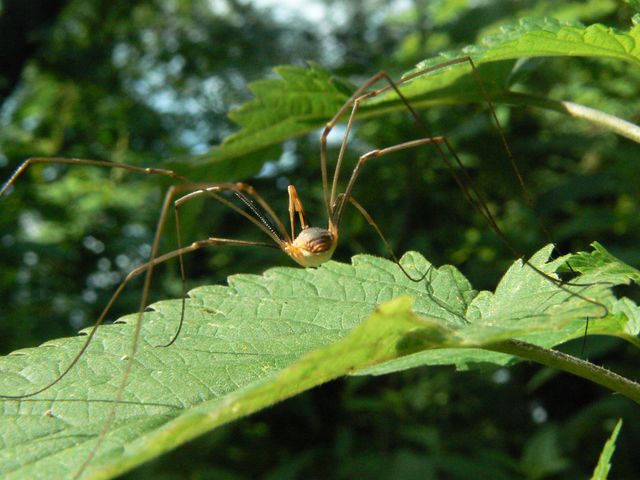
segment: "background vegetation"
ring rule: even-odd
[[[232,1],[82,1],[61,2],[3,2],[0,23],[8,64],[1,74],[0,147],[3,180],[25,157],[64,156],[105,159],[146,166],[179,165],[181,173],[206,179],[248,180],[284,214],[288,182],[297,184],[312,219],[324,223],[318,163],[318,132],[285,143],[282,147],[258,153],[261,171],[229,165],[198,167],[210,148],[236,129],[225,113],[252,97],[246,83],[269,76],[273,65],[314,61],[357,84],[375,71],[403,72],[424,58],[471,43],[520,17],[541,15],[628,28],[632,11],[618,2],[482,2],[471,7],[465,2],[317,1],[318,17],[299,19],[283,7]],[[454,375],[450,369],[422,369],[387,377],[349,379],[332,383],[218,431],[134,472],[135,478],[173,476],[190,471],[194,477],[347,477],[357,472],[373,476],[469,478],[472,472],[494,478],[584,478],[592,469],[604,441],[618,416],[625,419],[614,461],[613,476],[632,479],[640,470],[633,448],[640,435],[635,406],[581,380],[523,365],[513,369]],[[0,205],[2,315],[0,326],[4,352],[77,331],[94,320],[123,274],[147,256],[163,188],[153,178],[87,168],[55,167],[33,168]],[[532,252],[545,243],[535,218],[542,217],[562,251],[579,249],[596,239],[630,264],[640,264],[636,143],[543,110],[500,107],[508,138],[537,202],[536,216],[525,209],[483,105],[434,109],[425,113],[435,131],[451,138],[477,182],[485,189],[508,237],[523,251]],[[399,161],[371,163],[356,190],[399,253],[414,248],[436,263],[454,262],[480,287],[492,288],[511,256],[464,201],[442,164],[415,151]],[[587,104],[638,123],[638,71],[616,61],[537,60],[520,65],[520,89],[540,95]],[[255,272],[290,262],[276,251],[221,249],[195,255],[188,263],[189,285],[219,283],[232,273]],[[349,151],[352,159],[368,147],[386,146],[421,136],[404,114],[362,123]],[[190,240],[212,235],[256,239],[255,230],[222,208],[191,209],[186,228]],[[357,252],[385,253],[374,232],[355,214],[344,219],[337,259],[346,260]],[[638,355],[616,340],[590,337],[586,348],[589,358],[631,377]],[[158,271],[153,298],[178,297],[180,290],[175,264]],[[140,289],[129,288],[111,317],[136,310]],[[176,241],[168,234],[163,248],[171,249]]]

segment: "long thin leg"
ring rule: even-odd
[[[362,86],[355,91],[352,95],[341,107],[326,125],[321,136],[321,172],[324,197],[328,212],[328,216],[331,217],[332,212],[331,210],[333,202],[329,195],[327,164],[327,153],[326,148],[328,135],[344,113],[353,103],[357,99],[369,88],[387,75],[385,72],[380,72],[367,79]],[[350,122],[342,144],[340,160],[336,167],[334,174],[335,179],[336,173],[339,172],[342,155],[345,146],[352,121]],[[352,112],[350,118],[352,119],[355,114]]]
[[[531,268],[567,292],[591,303],[599,305],[603,310],[603,317],[609,313],[605,305],[567,289],[564,285],[579,286],[590,286],[583,284],[563,282],[546,274],[534,266],[521,254],[512,245],[498,226],[486,203],[482,194],[475,185],[455,151],[445,137],[433,137],[430,130],[400,90],[399,85],[420,76],[436,70],[462,63],[469,63],[478,83],[500,137],[508,159],[529,206],[533,208],[533,202],[527,189],[520,171],[510,149],[489,94],[472,59],[467,56],[418,71],[395,82],[383,71],[373,76],[344,104],[324,130],[321,145],[321,152],[326,149],[326,137],[339,118],[349,106],[353,105],[340,155],[343,153],[355,114],[359,107],[359,103],[368,98],[372,98],[392,89],[397,94],[416,122],[426,133],[430,142],[435,148],[469,203],[482,215],[493,230],[512,253]],[[368,159],[380,155],[381,150],[376,150],[361,157],[345,190],[345,198],[349,197],[352,188],[361,168]],[[327,206],[331,223],[338,226],[345,199],[339,204]],[[466,183],[462,181],[440,145],[442,142],[463,173]],[[389,84],[379,89],[363,93],[370,85],[383,78]],[[326,151],[321,156],[321,167],[323,171],[323,180],[326,175]],[[551,236],[542,222],[537,220],[547,240],[551,243]],[[333,185],[337,184],[341,156],[334,172]],[[476,202],[470,194],[470,190],[475,194]]]
[[[170,203],[175,195],[184,190],[192,188],[186,184],[179,186],[172,186],[168,191],[163,206],[154,238],[154,242],[149,262],[154,262],[159,247],[159,243],[166,219],[166,213]],[[184,265],[183,256],[178,254],[181,280],[182,300],[181,315],[178,329],[170,341],[166,344],[161,346],[167,347],[174,343],[178,336],[183,326],[186,304],[186,275]],[[173,203],[173,208],[175,213],[176,227],[176,234],[179,251],[182,247],[180,223],[178,215],[178,210],[176,205],[179,200]],[[203,185],[204,190],[198,190],[203,193],[208,193],[207,190],[211,188],[216,188],[216,184]],[[146,298],[149,292],[142,292],[145,299],[144,303],[146,306]],[[237,210],[246,215],[246,214],[238,209]]]
[[[20,175],[26,171],[31,165],[39,163],[83,165],[97,166],[111,168],[118,168],[142,174],[155,174],[170,177],[189,184],[193,184],[190,180],[183,176],[177,174],[172,170],[138,167],[130,165],[97,160],[53,157],[49,158],[34,157],[25,161],[17,168],[9,179],[0,190],[0,197],[13,185]],[[82,347],[62,373],[47,385],[29,393],[18,395],[10,395],[0,394],[0,398],[17,399],[31,397],[43,392],[50,388],[57,383],[75,366],[90,344],[97,330],[98,326],[102,323],[124,287],[125,282],[116,291],[113,295],[88,335]],[[155,257],[163,231],[169,205],[173,197],[179,188],[173,185],[167,191],[154,237],[151,258]],[[143,304],[146,300],[148,287],[145,281],[145,290],[143,290]],[[183,184],[180,188],[186,188]]]
[[[488,107],[496,129],[499,135],[508,160],[529,207],[533,210],[534,204],[532,197],[526,187],[523,177],[512,153],[488,91],[471,57],[466,56],[425,70],[421,70],[403,78],[400,82],[396,83],[387,76],[383,77],[390,84],[382,88],[363,95],[355,100],[356,104],[364,99],[374,97],[392,88],[400,98],[416,122],[426,132],[428,136],[432,136],[430,130],[398,88],[400,84],[434,70],[439,69],[459,63],[469,63],[485,101]],[[445,137],[443,142],[466,179],[466,183],[462,183],[438,142],[433,142],[434,146],[467,200],[485,219],[495,233],[499,236],[501,240],[515,256],[524,259],[524,255],[520,254],[507,239],[495,221],[481,193],[476,187],[458,156]],[[538,218],[537,220],[540,228],[548,243],[553,243],[551,235],[543,222]],[[473,192],[476,197],[476,203],[469,194],[469,190]],[[583,284],[567,283],[567,285],[580,286],[587,286]],[[569,270],[573,270],[569,264]]]
[[[380,72],[365,83],[365,88],[383,78],[390,84],[386,87],[359,96],[353,100],[350,100],[353,104],[334,174],[329,206],[328,207],[330,224],[339,225],[344,204],[344,199],[349,198],[352,189],[364,164],[371,158],[401,150],[431,143],[436,149],[468,200],[482,215],[515,255],[520,257],[505,237],[495,222],[482,196],[475,188],[473,183],[457,155],[450,145],[447,139],[443,137],[432,137],[427,127],[396,85],[385,72]],[[345,190],[342,202],[335,202],[335,193],[344,151],[355,115],[359,107],[360,102],[367,98],[375,96],[392,88],[395,90],[414,118],[428,134],[427,138],[405,143],[380,150],[374,150],[360,157]],[[468,184],[479,199],[478,203],[474,202],[468,194],[468,191],[460,181],[458,176],[439,144],[444,142],[469,180]],[[325,132],[332,125],[347,107],[347,102],[327,126]],[[509,156],[512,157],[499,123],[497,123]],[[425,70],[403,79],[405,81],[432,70]],[[491,106],[494,119],[498,122],[497,118]],[[512,160],[513,165],[517,169],[516,162]],[[488,96],[483,86],[483,91]]]
[[[364,207],[351,195],[348,200],[363,216],[367,221],[375,230],[385,245],[390,255],[407,278],[412,281],[417,283],[423,281],[432,271],[433,267],[431,264],[429,267],[419,278],[413,278],[404,268],[395,254],[390,244],[372,217]],[[464,322],[468,323],[468,320],[463,316],[458,313],[453,311],[447,306],[445,302],[440,301],[437,297],[433,295],[433,291],[429,282],[426,285],[432,300],[439,306],[453,315],[459,318]],[[339,198],[345,195],[343,194],[339,194]]]
[[[270,243],[211,237],[207,239],[197,241],[186,247],[161,255],[131,271],[121,284],[116,292],[118,295],[124,288],[129,280],[145,272],[145,287],[148,291],[151,275],[154,267],[170,259],[190,253],[205,247],[221,245],[244,246],[258,246],[276,249],[280,247]],[[73,478],[79,478],[93,459],[104,438],[115,418],[116,408],[121,402],[125,387],[131,372],[137,349],[142,323],[143,309],[147,299],[143,293],[142,307],[138,314],[136,321],[133,337],[124,372],[110,411],[91,453],[87,457]],[[46,389],[58,382],[78,361],[80,356],[86,350],[87,342],[80,354],[75,357],[71,365],[53,382]],[[106,314],[105,312],[89,334],[93,336]],[[22,398],[34,395],[44,390],[40,388],[39,392],[18,396],[3,396],[7,398]],[[108,307],[116,300],[112,297]]]
[[[389,84],[377,90],[367,93],[356,100],[363,100],[367,98],[372,98],[392,89],[395,90],[416,121],[426,133],[430,136],[429,129],[398,88],[403,83],[431,72],[457,64],[468,63],[479,87],[484,101],[488,107],[495,128],[500,138],[501,143],[506,155],[507,159],[529,208],[533,210],[534,204],[533,198],[526,186],[523,176],[507,141],[505,133],[496,113],[495,107],[482,78],[474,62],[471,57],[466,56],[422,70],[420,70],[404,77],[400,81],[395,82],[388,77],[385,77]],[[537,217],[538,224],[546,239],[547,243],[553,243],[551,234],[544,223]],[[443,152],[438,152],[443,156]]]
[[[156,229],[149,262],[142,266],[149,266],[148,270],[143,270],[139,267],[128,274],[125,279],[114,293],[89,333],[83,345],[67,367],[50,383],[34,391],[19,395],[12,395],[0,394],[0,398],[16,399],[32,397],[50,388],[61,380],[77,363],[87,349],[99,327],[104,321],[108,313],[130,279],[145,271],[147,271],[140,306],[140,312],[144,311],[147,301],[150,288],[153,267],[171,258],[177,257],[181,259],[183,254],[195,250],[193,246],[179,249],[158,257],[158,250],[166,222],[168,211],[175,195],[186,189],[192,189],[191,185],[184,184],[179,186],[172,186],[167,190]],[[274,212],[251,186],[244,184],[230,184],[210,184],[206,188],[198,190],[182,197],[174,203],[175,209],[190,199],[203,194],[213,197],[251,220],[255,221],[255,219],[227,200],[214,193],[226,190],[245,192],[255,197],[261,205],[265,204],[267,212]],[[248,242],[237,240],[235,244],[265,246],[273,248],[280,248],[280,240],[273,244],[260,242]],[[110,162],[90,161],[89,165],[105,166],[110,167],[117,165]],[[25,166],[11,178],[15,179],[27,167]],[[146,173],[145,169],[136,168],[132,170],[141,173]],[[185,278],[182,274],[183,291],[185,283]],[[259,221],[257,226],[263,226]],[[181,317],[181,326],[184,321]],[[268,234],[272,233],[267,229]],[[69,162],[75,164],[79,162]],[[274,240],[279,240],[276,236]]]
[[[332,209],[335,202],[338,182],[346,148],[355,117],[360,107],[360,102],[357,98],[353,103],[353,105],[347,124],[338,157],[337,159],[332,182],[330,198],[329,217],[331,218],[333,213]]]
[[[279,218],[267,203],[250,185],[242,183],[222,183],[213,184],[209,187],[191,192],[176,200],[173,205],[177,234],[178,250],[182,249],[182,236],[180,226],[179,208],[188,201],[203,195],[214,198],[246,218],[256,225],[268,235],[275,243],[274,248],[283,248],[284,242],[288,241],[286,232]],[[217,194],[225,190],[240,194],[246,193],[256,199],[270,215],[281,229],[281,234],[285,237],[284,241],[272,229],[270,225],[247,197],[239,196],[251,209],[258,219],[253,217],[223,197]],[[176,341],[183,327],[186,304],[186,276],[183,256],[178,254],[180,272],[182,280],[182,301],[180,321],[175,333],[167,343],[159,346],[164,347],[169,347]],[[306,227],[302,212],[301,220]],[[293,234],[293,222],[292,224],[292,236]]]
[[[96,166],[121,169],[143,174],[162,175],[184,182],[185,189],[211,189],[216,187],[220,190],[233,190],[254,212],[256,216],[262,217],[251,203],[246,201],[246,195],[255,199],[258,203],[270,216],[275,222],[281,234],[286,238],[286,231],[282,223],[277,215],[268,204],[255,190],[252,186],[241,182],[233,183],[209,183],[195,182],[171,170],[145,167],[139,167],[131,165],[106,161],[86,159],[55,157],[35,157],[26,160],[17,168],[0,190],[1,197],[30,166],[38,163],[84,165]],[[247,217],[246,213],[234,206],[235,210]],[[231,202],[222,202],[231,207]]]
[[[0,398],[17,399],[32,397],[47,390],[59,382],[77,363],[87,349],[97,331],[98,327],[102,324],[106,316],[128,282],[134,276],[131,271],[116,290],[91,329],[82,347],[69,364],[52,382],[34,391],[25,394],[15,395],[0,394]],[[175,194],[175,187],[171,187],[166,193],[156,231],[154,241],[154,248],[161,237],[163,228],[166,218],[166,213],[172,199]],[[143,298],[147,294],[143,292]]]
[[[95,444],[90,453],[74,476],[74,478],[79,478],[95,456],[115,417],[117,407],[121,402],[125,387],[133,367],[133,363],[137,352],[144,308],[147,304],[153,270],[155,266],[177,256],[180,260],[183,292],[180,324],[175,334],[167,345],[172,344],[178,336],[184,323],[185,303],[185,281],[183,255],[207,246],[219,245],[258,246],[281,249],[281,242],[273,231],[266,229],[266,233],[274,235],[275,244],[269,243],[219,238],[211,238],[194,242],[189,247],[183,247],[163,255],[157,256],[160,240],[170,201],[175,193],[175,189],[171,189],[166,196],[156,231],[149,262],[135,269],[127,276],[110,301],[98,322],[93,328],[90,334],[91,338],[103,320],[112,304],[130,279],[146,271],[142,297],[126,366],[111,409]],[[174,202],[174,209],[178,231],[177,238],[181,242],[179,226],[178,207],[187,201],[200,195],[209,195],[220,201],[251,220],[255,219],[216,193],[225,190],[231,190],[237,193],[246,193],[254,197],[267,212],[273,215],[281,229],[286,236],[286,231],[273,211],[251,186],[239,183],[237,184],[220,184],[207,187],[183,196]],[[88,346],[90,337],[70,366],[46,389],[58,382],[77,362]],[[242,196],[238,197],[245,201]],[[256,214],[261,215],[254,210]]]
[[[422,281],[429,274],[429,269],[419,277],[415,278],[411,276],[400,262],[392,247],[371,215],[353,196],[350,196],[346,199],[354,206],[377,233],[383,242],[390,256],[402,271],[407,278],[412,281],[417,283]],[[337,202],[344,202],[345,193],[340,193],[337,198]]]
[[[19,166],[5,183],[0,190],[0,197],[5,194],[8,190],[23,173],[32,165],[40,163],[45,164],[55,164],[86,165],[121,169],[137,173],[165,176],[182,182],[184,188],[190,188],[185,185],[192,185],[191,189],[198,185],[207,185],[193,182],[186,177],[178,174],[174,170],[143,167],[139,167],[131,165],[106,161],[87,159],[56,157],[34,157],[26,160]],[[166,213],[170,200],[178,191],[174,185],[167,192],[155,236],[154,245],[160,240],[166,218]],[[87,341],[78,356],[73,363],[77,362],[80,357],[90,342],[94,332],[92,329],[92,334],[88,337]],[[185,279],[183,275],[182,282],[184,289]],[[63,376],[69,371],[67,370],[63,374]],[[45,390],[50,387],[44,387]]]
[[[587,297],[578,292],[571,291],[567,286],[587,287],[595,284],[563,283],[539,269],[531,263],[513,247],[497,224],[487,205],[482,194],[475,186],[458,156],[446,137],[439,136],[420,139],[385,148],[371,151],[361,156],[353,171],[342,198],[342,202],[337,202],[334,211],[333,225],[339,226],[346,200],[350,198],[352,190],[364,166],[368,160],[406,149],[426,145],[434,145],[438,151],[443,151],[439,144],[444,144],[467,179],[467,183],[463,182],[460,178],[447,156],[443,153],[442,158],[468,202],[484,217],[492,229],[501,240],[516,257],[521,258],[523,262],[539,274],[553,283],[559,288],[575,297],[603,308],[603,317],[608,314],[608,308],[602,303]],[[470,191],[476,195],[476,200],[471,196]]]
[[[218,183],[194,191],[182,197],[176,201],[176,207],[195,197],[202,195],[209,195],[251,221],[273,239],[276,243],[281,244],[283,239],[287,241],[291,241],[287,232],[282,222],[279,217],[262,197],[250,185],[242,183]],[[253,217],[220,195],[217,195],[223,191],[233,191],[239,199],[243,201],[251,210],[255,217]],[[256,200],[259,204],[274,222],[278,232],[274,231],[272,225],[256,207],[253,202],[252,198]]]
[[[182,329],[184,323],[186,310],[186,298],[187,294],[186,277],[186,271],[184,263],[184,259],[182,255],[179,255],[178,257],[181,280],[181,304],[180,319],[178,327],[169,342],[158,346],[163,347],[169,347],[176,341]],[[179,211],[175,201],[173,206],[176,229],[177,250],[182,249],[182,236],[180,224]]]
[[[287,239],[287,234],[280,219],[266,202],[250,185],[242,183],[225,183],[211,184],[194,182],[172,170],[164,169],[139,167],[130,165],[98,160],[56,157],[35,157],[26,160],[17,168],[0,190],[1,197],[31,165],[40,163],[57,164],[84,165],[123,169],[137,173],[161,175],[183,182],[181,190],[199,188],[204,189],[233,190],[240,199],[245,202],[257,217],[261,219],[262,223],[257,221],[252,217],[225,199],[214,194],[209,194],[255,223],[260,228],[266,231],[276,242],[280,243],[280,237],[272,228],[269,223],[256,208],[251,199],[255,199],[258,203],[274,221],[283,238]],[[179,191],[172,187],[165,202],[158,225],[154,242],[156,252],[166,219],[166,208],[168,208],[169,197],[173,197]],[[180,256],[183,291],[185,287],[184,267]],[[93,335],[91,335],[82,351],[86,349]],[[153,260],[155,253],[149,258]]]
[[[392,153],[411,148],[415,148],[423,145],[432,144],[437,144],[445,140],[443,137],[430,137],[406,142],[386,148],[373,150],[361,156],[360,157],[354,169],[343,194],[341,202],[336,202],[333,214],[332,223],[339,226],[346,199],[350,198],[352,190],[366,162],[372,158],[380,157]]]
[[[498,225],[490,210],[488,209],[486,201],[481,191],[476,187],[467,170],[446,137],[441,137],[442,140],[434,144],[440,149],[437,143],[443,143],[446,147],[449,153],[464,176],[465,180],[462,180],[446,155],[442,155],[442,159],[446,164],[454,180],[464,195],[468,203],[486,220],[490,227],[510,252],[538,273],[554,283],[560,288],[578,297],[591,303],[596,304],[604,309],[604,316],[608,315],[608,309],[602,304],[591,299],[581,296],[579,293],[563,288],[564,286],[587,287],[599,284],[611,284],[611,282],[595,282],[587,284],[572,282],[563,282],[546,274],[530,263],[525,257],[525,255],[518,251],[508,239]],[[475,199],[471,194],[475,195]]]
[[[0,398],[16,399],[32,397],[47,390],[59,382],[77,363],[87,349],[99,327],[103,322],[113,305],[128,282],[130,278],[137,275],[134,271],[130,272],[114,293],[90,331],[82,347],[69,364],[52,382],[34,391],[25,394],[15,395],[0,394]],[[166,218],[166,213],[176,191],[176,187],[171,187],[166,193],[156,231],[154,241],[154,247],[161,237]],[[143,293],[143,298],[147,295]]]
[[[352,96],[334,116],[324,129],[321,139],[321,166],[325,199],[329,199],[327,206],[330,224],[339,225],[346,198],[352,200],[351,191],[363,166],[369,159],[404,149],[432,143],[436,149],[469,202],[484,217],[491,227],[515,256],[523,258],[513,247],[496,223],[482,195],[475,187],[458,156],[445,137],[433,137],[424,122],[398,88],[399,85],[427,73],[456,64],[468,62],[471,66],[487,103],[511,165],[530,207],[533,203],[509,146],[487,90],[471,58],[464,57],[419,71],[404,78],[396,83],[383,71],[373,76],[359,89]],[[370,152],[360,157],[340,201],[336,201],[336,190],[347,141],[357,112],[362,101],[392,89],[396,92],[416,121],[427,133],[429,137]],[[350,104],[352,107],[335,168],[330,196],[326,182],[327,177],[326,154],[326,137]],[[467,183],[463,184],[439,144],[444,143],[467,179]],[[380,89],[365,93],[361,93],[381,79],[385,79],[389,84]],[[550,236],[543,224],[539,222],[544,234],[550,242]],[[479,201],[475,202],[469,194],[469,188],[473,191]],[[355,203],[356,208],[367,218],[368,214]],[[530,265],[534,269],[550,279],[552,278]],[[384,240],[379,229],[375,229]]]
[[[464,56],[434,66],[419,70],[394,82],[385,71],[379,72],[366,81],[345,103],[327,124],[321,138],[321,166],[325,195],[330,217],[332,213],[331,209],[335,199],[335,193],[347,140],[352,126],[353,120],[361,102],[369,98],[375,97],[393,89],[398,95],[417,123],[421,126],[428,136],[432,136],[427,126],[397,87],[416,78],[441,69],[465,63],[469,64],[472,72],[479,86],[483,98],[489,109],[491,117],[504,149],[509,163],[529,208],[534,209],[534,201],[526,186],[522,174],[512,153],[488,91],[471,57]],[[331,196],[328,195],[326,156],[326,137],[349,106],[353,106],[350,116],[334,173]],[[551,234],[544,223],[538,217],[538,224],[548,243],[553,243]],[[389,84],[381,88],[364,93],[369,87],[383,79]],[[439,154],[443,156],[444,152],[436,145]]]
[[[198,184],[175,172],[173,170],[141,167],[120,163],[105,161],[85,159],[54,157],[35,157],[26,160],[17,168],[0,190],[0,197],[14,184],[18,177],[28,169],[31,165],[40,163],[61,164],[84,165],[89,165],[121,169],[144,174],[160,175],[169,177],[186,183]]]
[[[368,98],[372,98],[393,88],[398,94],[407,108],[411,111],[413,116],[418,118],[417,114],[396,87],[413,79],[444,68],[471,61],[470,57],[462,57],[453,59],[435,66],[422,69],[409,75],[394,83],[385,71],[380,71],[365,81],[340,108],[326,125],[321,136],[321,170],[324,195],[329,217],[332,217],[332,206],[335,200],[336,187],[347,142],[351,127],[360,102]],[[328,135],[349,107],[352,109],[334,173],[332,184],[332,192],[329,196],[326,146]],[[377,90],[366,92],[373,85],[383,79],[387,81],[388,85]]]

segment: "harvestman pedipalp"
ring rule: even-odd
[[[590,285],[564,283],[546,274],[530,263],[514,248],[497,225],[480,191],[476,188],[458,156],[446,137],[431,135],[426,125],[399,89],[401,85],[416,78],[447,67],[468,63],[474,73],[497,128],[509,160],[528,202],[529,196],[500,125],[490,98],[472,60],[464,57],[417,71],[394,83],[384,71],[372,76],[347,100],[325,127],[321,136],[321,170],[324,199],[328,222],[327,228],[313,227],[308,223],[301,199],[293,185],[288,187],[290,234],[271,206],[249,185],[242,183],[203,183],[195,182],[171,170],[138,167],[102,161],[64,158],[35,158],[25,161],[0,190],[2,196],[30,165],[38,163],[58,163],[118,168],[138,173],[166,176],[178,182],[166,192],[151,250],[150,260],[130,272],[115,292],[86,338],[84,345],[66,368],[50,383],[34,391],[18,395],[0,395],[0,398],[19,399],[30,397],[43,392],[62,380],[84,354],[97,330],[122,291],[131,279],[143,273],[145,277],[139,312],[124,373],[114,400],[114,406],[106,421],[93,451],[80,470],[81,474],[95,454],[115,415],[115,409],[121,400],[138,346],[143,311],[147,303],[154,267],[172,258],[178,257],[183,284],[182,309],[180,323],[173,337],[163,346],[169,346],[177,339],[184,321],[186,291],[183,255],[210,246],[222,245],[243,246],[258,246],[280,249],[302,267],[315,267],[331,259],[339,238],[339,227],[346,204],[351,203],[378,233],[394,260],[408,277],[416,282],[422,280],[428,272],[415,279],[404,269],[378,226],[362,204],[354,198],[352,191],[365,164],[371,159],[407,149],[432,145],[447,167],[468,201],[485,219],[491,228],[513,254],[538,273],[570,294],[606,309],[604,305],[569,289],[568,286],[582,287]],[[384,148],[373,150],[360,156],[343,192],[338,192],[338,183],[349,136],[361,104],[369,99],[394,90],[417,124],[425,131],[425,137]],[[176,221],[178,242],[181,242],[179,208],[188,201],[201,196],[212,197],[252,222],[271,239],[271,243],[212,237],[194,242],[190,245],[158,256],[160,240],[172,203]],[[327,162],[327,136],[349,109],[350,113],[330,185]],[[250,211],[245,211],[223,196],[223,192],[230,192],[242,201]],[[379,89],[369,90],[382,80],[388,84]],[[300,231],[296,236],[296,217],[300,224]],[[175,196],[188,192],[174,201]]]

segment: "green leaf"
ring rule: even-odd
[[[552,426],[548,426],[539,430],[527,443],[522,456],[521,465],[522,470],[526,473],[526,478],[536,479],[548,477],[554,475],[558,475],[570,465],[569,461],[562,453],[562,449],[560,443],[560,433],[557,427]]]
[[[572,256],[568,263],[571,267],[571,269],[579,272],[586,276],[596,278],[602,282],[610,282],[613,284],[628,284],[632,282],[640,283],[640,272],[636,269],[625,264],[612,255],[598,242],[594,242],[592,245],[595,249],[591,252],[580,252]]]
[[[612,255],[598,242],[591,244],[595,249],[591,252],[581,252],[573,256],[569,262],[572,269],[581,273],[586,282],[594,281],[608,282],[612,285],[619,285],[632,283],[640,284],[640,272],[636,269],[625,264]],[[638,336],[640,329],[640,313],[634,301],[624,297],[615,301],[609,312],[610,322],[591,322],[589,328],[592,334],[597,334],[617,336],[640,347],[640,340]]]
[[[598,24],[583,26],[575,22],[562,23],[552,18],[530,18],[521,20],[517,26],[503,28],[503,33],[485,39],[486,48],[478,50],[482,61],[493,61],[516,58],[519,53],[526,52],[526,56],[582,56],[619,59],[640,65],[640,47],[637,42],[640,31],[634,26],[627,32],[621,32],[613,28]]]
[[[192,167],[191,176],[205,180],[219,179],[220,174],[210,168],[212,164],[232,161],[239,175],[257,171],[264,157],[261,152],[290,138],[318,129],[334,115],[355,89],[313,63],[309,68],[286,66],[277,67],[275,71],[282,78],[263,80],[250,85],[255,97],[229,116],[242,127],[220,146],[195,160],[194,165],[184,165],[182,171]],[[600,24],[584,26],[574,22],[562,22],[549,18],[525,18],[517,24],[503,27],[501,33],[489,36],[459,51],[451,51],[423,61],[405,75],[458,58],[470,56],[478,68],[483,83],[493,102],[522,103],[556,109],[564,113],[571,113],[556,105],[546,104],[539,99],[526,98],[510,90],[516,60],[532,57],[583,57],[616,59],[640,66],[640,28],[636,24],[624,33]],[[462,62],[416,78],[402,87],[403,92],[417,108],[485,101],[480,85],[468,62]],[[365,101],[359,118],[384,115],[390,111],[401,110],[405,108],[394,91]],[[599,122],[603,127],[616,129],[615,122]],[[595,122],[600,121],[596,114],[587,118]],[[222,168],[225,174],[229,173],[228,168]]]
[[[234,159],[253,165],[253,174],[264,156],[264,152],[268,151],[270,156],[277,157],[272,150],[265,150],[290,138],[308,132],[317,128],[333,116],[346,101],[354,89],[325,70],[312,63],[309,68],[294,66],[280,66],[273,69],[280,78],[268,79],[253,82],[248,86],[256,97],[230,113],[229,117],[240,126],[240,130],[225,139],[222,145],[214,148],[209,152],[182,165],[179,161],[172,164],[181,171],[188,167],[195,170],[190,173],[193,178],[215,179],[242,178],[242,174],[248,175],[252,170],[232,172],[237,176],[230,176],[226,169],[215,172],[215,176],[205,168],[213,163],[218,163]]]
[[[640,12],[640,1],[638,0],[625,0],[625,4],[626,2],[634,11],[639,12]]]
[[[548,347],[582,335],[585,316],[598,317],[597,323],[611,324],[608,329],[623,328],[624,312],[611,313],[616,300],[608,285],[598,284],[580,288],[583,298],[571,295],[518,261],[507,272],[494,293],[475,291],[461,273],[451,266],[436,268],[415,252],[404,256],[401,263],[414,275],[427,272],[424,282],[411,282],[392,261],[365,255],[354,257],[351,265],[330,262],[317,269],[274,268],[261,275],[238,275],[229,278],[229,286],[207,286],[191,291],[188,299],[185,329],[175,344],[167,348],[155,347],[171,338],[179,318],[181,300],[158,301],[145,315],[140,344],[122,402],[117,408],[114,421],[86,473],[86,478],[110,478],[218,426],[346,374],[380,373],[423,365],[447,364],[469,369],[482,364],[505,364],[517,360],[510,355],[484,350],[499,342],[515,338]],[[3,478],[67,478],[85,461],[108,417],[124,369],[137,315],[131,315],[112,325],[101,327],[84,357],[59,384],[32,398],[2,401],[0,469]],[[0,359],[0,392],[11,394],[30,391],[53,380],[79,350],[86,336],[50,341],[37,348],[21,350]],[[565,258],[547,262],[551,246],[537,253],[530,261],[551,276]],[[602,307],[584,298],[606,304],[610,314],[602,317]],[[624,272],[626,267],[613,265],[609,268]],[[620,263],[606,255],[607,262]]]
[[[623,421],[619,419],[611,435],[605,444],[602,451],[597,465],[591,478],[593,480],[606,480],[611,467],[611,459],[615,450],[615,444]]]
[[[482,80],[493,101],[510,103],[515,100],[509,89],[511,69],[514,60],[532,57],[585,57],[618,59],[640,66],[640,28],[634,26],[627,32],[620,32],[612,28],[599,24],[583,26],[576,23],[562,22],[549,18],[525,18],[516,25],[502,27],[501,33],[486,37],[477,45],[471,45],[459,51],[444,52],[437,57],[425,60],[405,75],[436,66],[463,56],[469,56],[479,69]],[[485,101],[480,86],[468,63],[460,63],[417,78],[404,88],[403,93],[410,98],[414,106],[422,108],[438,105]],[[387,109],[392,105],[397,109],[402,107],[395,94],[390,93],[382,97],[371,99],[370,105],[383,104]]]

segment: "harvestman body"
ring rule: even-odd
[[[374,75],[357,90],[326,125],[321,136],[321,170],[324,199],[328,220],[327,228],[310,226],[296,188],[292,184],[288,188],[290,233],[286,229],[278,216],[262,197],[249,185],[242,183],[219,183],[211,184],[195,182],[170,170],[138,167],[95,160],[60,158],[33,158],[24,162],[0,190],[0,196],[4,194],[20,175],[32,164],[45,163],[79,164],[122,169],[139,173],[170,177],[180,183],[169,188],[165,196],[154,238],[149,261],[130,272],[115,292],[87,337],[83,346],[67,367],[50,383],[34,391],[15,395],[0,394],[0,398],[23,399],[43,392],[62,380],[78,361],[88,347],[93,337],[121,292],[132,278],[145,272],[145,277],[139,312],[126,367],[109,416],[90,456],[80,468],[76,477],[81,475],[97,451],[115,416],[115,409],[121,400],[137,349],[143,311],[146,306],[154,267],[172,258],[178,257],[183,282],[182,311],[180,323],[174,336],[165,346],[169,346],[178,338],[184,319],[186,291],[183,255],[205,247],[217,245],[256,246],[280,249],[302,267],[317,267],[331,258],[338,244],[340,222],[347,202],[352,204],[378,233],[394,261],[411,280],[422,281],[428,272],[418,278],[412,278],[399,262],[390,245],[369,213],[351,194],[362,169],[368,160],[403,150],[431,144],[446,165],[468,201],[485,219],[492,229],[515,256],[523,258],[511,245],[497,225],[481,194],[475,187],[446,137],[432,136],[426,126],[400,90],[399,86],[415,78],[444,68],[466,63],[470,65],[500,136],[508,158],[528,201],[529,197],[496,115],[491,101],[473,62],[468,56],[418,71],[394,83],[384,71]],[[338,182],[348,139],[357,113],[362,102],[391,90],[396,93],[413,118],[427,132],[425,137],[385,148],[373,150],[361,156],[352,172],[344,191],[338,194]],[[159,245],[169,209],[173,206],[176,219],[177,237],[180,245],[179,209],[185,202],[203,195],[213,198],[251,221],[271,239],[270,243],[211,237],[193,243],[162,255],[158,255]],[[327,136],[349,108],[351,109],[330,187],[327,164]],[[524,260],[526,264],[563,290],[592,303],[600,304],[567,289],[566,285],[579,285],[560,282]],[[239,207],[223,196],[223,192],[231,192],[247,206],[250,213]],[[383,79],[388,85],[376,90],[368,90]],[[296,236],[296,216],[300,225],[300,231]],[[174,197],[185,191],[189,192],[174,201]],[[454,163],[458,166],[462,176],[453,168]]]

